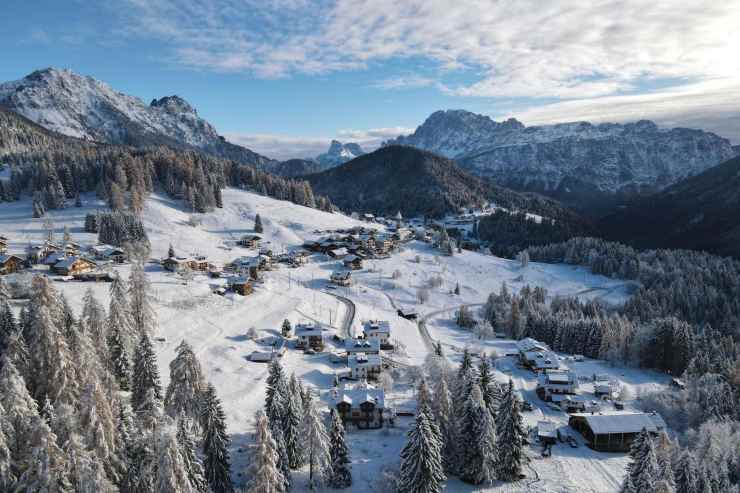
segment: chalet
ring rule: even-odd
[[[542,352],[526,353],[526,364],[535,372],[539,372],[547,370],[556,370],[561,368],[558,356],[554,353],[548,351],[546,352]]]
[[[347,388],[333,391],[332,401],[344,425],[353,424],[360,429],[375,429],[382,428],[385,419],[390,417],[390,410],[385,408],[385,399],[384,390],[373,387],[363,382],[352,388]]]
[[[311,323],[302,323],[295,326],[294,330],[297,341],[296,346],[299,348],[311,348],[320,351],[324,349],[324,339],[327,329],[324,328]]]
[[[243,276],[236,276],[228,279],[227,284],[230,290],[234,292],[243,296],[247,296],[253,292],[253,286],[250,278]]]
[[[380,340],[356,339],[345,339],[345,350],[348,355],[355,354],[359,354],[376,355],[380,353]]]
[[[88,253],[96,260],[103,261],[109,261],[118,264],[126,263],[127,258],[126,253],[122,248],[104,244],[91,246]]]
[[[166,270],[173,272],[178,272],[187,268],[189,268],[188,259],[184,257],[169,257],[161,262],[162,267]]]
[[[269,351],[255,351],[247,358],[251,361],[256,362],[270,362],[277,358],[281,358],[285,354],[286,350],[285,344],[285,340],[279,337],[273,344]]]
[[[348,357],[348,364],[352,378],[358,380],[376,380],[382,371],[382,363],[380,355],[376,354],[350,354]]]
[[[555,444],[557,442],[558,432],[558,428],[557,423],[550,421],[538,421],[537,426],[537,436],[539,441],[544,444],[551,445]]]
[[[54,251],[48,254],[43,260],[43,264],[48,265],[51,267],[62,261],[68,257],[68,256],[64,251],[60,250],[58,251]]]
[[[343,259],[343,263],[346,268],[353,270],[359,270],[363,268],[362,262],[362,258],[357,255],[348,255]]]
[[[47,241],[42,244],[30,245],[27,250],[27,258],[29,263],[34,264],[43,263],[46,258],[51,254],[63,250],[59,246]]]
[[[238,245],[246,248],[255,249],[259,248],[261,239],[261,237],[257,235],[243,235],[237,242]]]
[[[597,397],[601,398],[602,397],[613,398],[618,391],[620,387],[619,380],[611,380],[607,381],[601,380],[594,382],[594,393]]]
[[[600,411],[600,402],[596,400],[590,399],[584,396],[560,394],[551,394],[550,401],[559,406],[565,413],[595,413]]]
[[[335,248],[327,250],[327,255],[332,258],[337,259],[342,259],[348,255],[348,250],[344,247],[340,247],[342,248]]]
[[[336,271],[331,274],[330,278],[330,282],[336,285],[341,286],[351,286],[351,271]]]
[[[228,269],[237,273],[249,275],[252,279],[256,280],[260,278],[260,274],[262,263],[260,257],[246,257],[242,256],[234,260],[228,265]]]
[[[4,254],[7,252],[7,248],[8,238],[3,236],[0,236],[0,254]]]
[[[632,443],[637,435],[644,429],[655,436],[667,427],[659,413],[647,413],[593,414],[577,414],[570,417],[569,426],[581,433],[591,448],[598,451],[611,452],[625,452],[629,451]]]
[[[569,370],[561,370],[547,369],[539,373],[536,392],[540,398],[546,401],[550,401],[553,394],[576,394],[578,389],[578,380],[576,374]]]
[[[24,260],[19,257],[14,255],[1,254],[0,257],[0,275],[4,275],[12,273],[19,271],[22,268]]]
[[[402,227],[396,229],[393,235],[394,239],[395,239],[399,242],[406,242],[412,239],[414,235],[411,229]]]
[[[54,273],[65,276],[91,272],[96,266],[95,262],[83,257],[69,256],[53,265],[52,269]]]
[[[385,235],[379,235],[375,237],[374,244],[374,248],[376,252],[381,253],[387,253],[391,251],[395,246],[393,240],[389,236]]]
[[[289,262],[290,263],[298,265],[303,265],[307,263],[310,256],[310,252],[302,249],[291,252],[288,256]]]
[[[380,347],[382,349],[392,349],[393,347],[390,342],[391,329],[389,321],[366,321],[363,327],[364,336],[368,340],[375,340],[379,341]]]
[[[209,270],[209,263],[206,256],[196,255],[190,258],[189,267],[193,270],[200,271],[204,271],[204,272]]]
[[[408,320],[416,320],[417,318],[417,313],[415,309],[401,306],[397,310],[397,314],[401,317]]]
[[[375,220],[375,216],[372,214],[369,213],[365,213],[361,215],[361,219],[368,222],[374,222]]]

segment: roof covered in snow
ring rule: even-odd
[[[366,335],[373,334],[381,334],[383,333],[390,334],[391,329],[389,321],[371,321],[364,322],[363,330]]]
[[[572,417],[583,417],[593,432],[597,434],[637,433],[645,429],[650,432],[656,432],[665,428],[666,425],[662,417],[657,413],[623,413],[619,414],[576,414]]]
[[[341,389],[333,399],[335,405],[341,402],[345,402],[349,404],[353,407],[357,407],[366,402],[371,402],[375,404],[380,408],[385,408],[384,401],[385,397],[383,389],[377,388],[363,383],[353,388]]]
[[[380,352],[380,341],[373,339],[346,339],[345,342],[345,350],[349,353],[376,352]]]

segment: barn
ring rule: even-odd
[[[637,435],[644,429],[653,434],[665,429],[666,425],[662,417],[657,413],[647,413],[595,414],[573,414],[569,420],[569,426],[581,433],[591,448],[598,451],[611,452],[625,452],[629,451],[632,443]]]

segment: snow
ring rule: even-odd
[[[225,279],[213,279],[198,273],[189,281],[150,262],[146,266],[159,326],[154,345],[164,386],[169,382],[169,365],[181,340],[188,340],[200,361],[206,378],[214,385],[223,404],[232,441],[233,476],[237,484],[243,484],[248,454],[239,452],[252,440],[255,412],[263,406],[267,364],[247,360],[252,353],[269,351],[286,317],[292,324],[315,323],[327,328],[327,351],[306,355],[289,344],[281,362],[287,374],[294,372],[308,385],[319,390],[325,403],[335,374],[347,372],[344,364],[332,363],[331,353],[344,346],[330,336],[361,335],[364,321],[388,320],[396,352],[383,354],[401,365],[421,365],[430,350],[430,341],[413,322],[397,316],[397,307],[414,308],[425,321],[430,338],[442,342],[451,361],[456,361],[463,347],[497,352],[496,377],[503,382],[511,378],[519,392],[538,407],[524,414],[529,426],[545,419],[566,426],[567,414],[547,408],[535,395],[536,378],[531,372],[516,367],[514,359],[504,355],[517,352],[515,340],[478,341],[470,331],[457,328],[452,320],[455,312],[463,303],[476,309],[492,291],[498,291],[505,281],[512,292],[526,285],[547,287],[549,296],[578,296],[584,299],[598,298],[612,304],[622,303],[629,297],[631,283],[592,274],[584,269],[570,266],[532,263],[524,269],[516,262],[466,250],[446,258],[427,244],[413,241],[387,259],[365,261],[365,269],[353,272],[353,286],[326,290],[330,275],[342,262],[315,253],[306,265],[293,269],[282,267],[264,273],[265,283],[257,283],[252,296],[217,295],[212,292],[226,283]],[[155,193],[148,201],[142,217],[152,245],[151,258],[164,258],[171,243],[179,255],[204,255],[210,263],[224,264],[240,256],[256,255],[256,251],[236,246],[237,239],[253,232],[255,214],[260,214],[264,226],[263,241],[270,242],[274,252],[299,250],[305,241],[318,239],[331,229],[369,226],[367,222],[311,209],[241,190],[227,189],[223,193],[224,208],[199,216],[199,226],[189,226],[191,214],[179,202]],[[581,444],[577,450],[561,444],[553,447],[553,456],[543,460],[535,447],[527,450],[540,479],[535,482],[532,470],[526,470],[529,479],[513,485],[494,485],[490,491],[541,491],[616,492],[627,460],[623,454],[596,453],[583,445],[580,435],[574,434]],[[351,491],[371,492],[384,467],[395,467],[411,420],[400,417],[394,429],[347,431],[354,481]],[[0,204],[0,229],[9,239],[9,253],[24,253],[27,244],[44,240],[43,219],[32,219],[30,200]],[[633,396],[668,384],[666,376],[642,370],[608,366],[604,361],[565,361],[583,379],[594,374],[608,374],[628,388]],[[74,241],[86,247],[97,243],[96,235],[83,232],[85,214],[106,207],[91,195],[84,195],[82,207],[48,212],[59,238],[64,225],[69,226]],[[79,314],[85,291],[91,287],[99,301],[107,306],[109,283],[55,283]],[[384,397],[388,405],[413,408],[410,389],[398,386]],[[429,299],[423,305],[417,304],[416,290],[438,276],[441,280],[439,287],[429,288]],[[446,492],[481,491],[453,479],[447,482]],[[349,309],[339,296],[354,302],[355,315],[347,335],[343,325]],[[302,491],[306,482],[303,472],[296,475],[296,491]],[[130,265],[112,267],[127,278]],[[259,336],[254,340],[246,335],[253,326]],[[591,391],[591,383],[581,383],[584,392]],[[459,282],[461,295],[452,294]]]

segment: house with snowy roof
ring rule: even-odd
[[[0,275],[4,275],[16,272],[23,267],[23,259],[17,256],[13,255],[4,254],[0,256]]]
[[[324,339],[327,329],[318,325],[311,323],[299,323],[294,328],[294,333],[297,340],[296,347],[301,348],[311,348],[320,351],[324,349]]]
[[[390,342],[391,333],[391,329],[389,321],[368,320],[363,325],[363,330],[365,338],[369,340],[375,340],[379,342],[381,349],[392,349],[392,346]]]
[[[330,278],[330,282],[336,285],[341,286],[351,286],[351,271],[336,271],[331,274]]]
[[[240,246],[251,249],[257,249],[260,245],[261,237],[257,235],[250,234],[248,235],[244,235],[238,240],[237,244]]]
[[[576,394],[578,390],[578,382],[577,375],[572,371],[568,369],[546,369],[539,373],[536,391],[539,397],[546,401],[550,401],[553,394]]]
[[[89,253],[94,259],[102,261],[109,261],[118,264],[126,262],[127,258],[126,253],[122,248],[105,244],[100,244],[98,245],[94,245],[89,248]]]
[[[360,429],[375,429],[382,428],[384,422],[392,417],[391,409],[386,409],[384,390],[370,385],[365,382],[361,383],[353,387],[346,387],[332,391],[331,403],[337,411],[345,426],[353,424]]]
[[[382,361],[379,354],[350,354],[348,357],[348,365],[351,377],[356,380],[376,380],[382,372]]]
[[[371,340],[367,339],[345,339],[345,350],[348,355],[355,354],[380,354],[380,341],[375,339]]]
[[[359,255],[352,254],[346,255],[343,260],[343,263],[346,268],[353,270],[359,270],[363,268],[362,259]]]
[[[666,424],[662,417],[657,412],[643,413],[637,413],[601,414],[573,414],[569,420],[569,426],[581,433],[591,448],[598,451],[611,452],[625,452],[629,451],[633,441],[641,431],[645,430],[655,436],[661,431],[666,429]]]
[[[96,266],[95,262],[87,258],[74,256],[64,257],[52,266],[52,271],[57,274],[65,276],[74,275],[90,272],[97,267]]]

